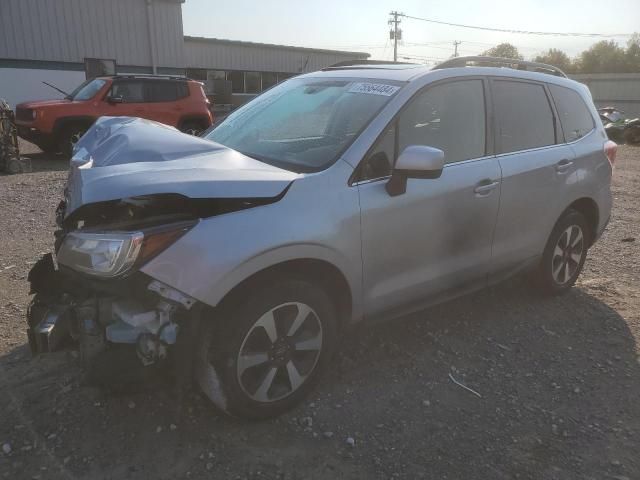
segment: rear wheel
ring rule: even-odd
[[[560,294],[565,292],[574,285],[583,267],[591,241],[589,224],[583,214],[574,210],[569,210],[558,221],[549,238],[536,274],[537,283],[544,292],[552,294]]]
[[[305,281],[289,278],[267,285],[258,292],[249,295],[243,303],[222,313],[218,322],[209,322],[204,328],[198,349],[197,379],[203,391],[217,407],[231,415],[252,419],[262,419],[280,415],[304,399],[318,379],[321,372],[329,362],[335,337],[336,315],[333,305],[324,291]]]

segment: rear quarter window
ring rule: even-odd
[[[175,101],[188,95],[188,88],[186,82],[180,82],[168,80],[158,80],[147,82],[147,90],[146,94],[147,102],[170,102]]]
[[[555,144],[555,130],[553,112],[543,86],[539,84],[515,81],[495,80],[492,84],[492,90],[497,119],[497,143],[498,153],[507,153],[547,146]]]
[[[580,95],[572,89],[555,85],[548,85],[553,97],[564,134],[566,142],[571,142],[580,139],[593,130],[595,127],[594,121],[589,109]]]

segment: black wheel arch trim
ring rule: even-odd
[[[91,116],[68,116],[66,117],[60,117],[55,120],[52,133],[53,137],[58,138],[61,133],[70,125],[75,124],[80,124],[85,125],[89,128],[98,118]]]

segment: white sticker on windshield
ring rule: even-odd
[[[352,85],[348,91],[350,93],[357,93],[378,95],[389,96],[393,95],[401,87],[384,84],[369,83],[359,82]]]

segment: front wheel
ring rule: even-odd
[[[541,261],[535,274],[535,280],[543,292],[551,294],[562,294],[574,285],[583,267],[590,244],[590,232],[589,225],[583,214],[574,210],[568,210],[556,224],[549,238]]]
[[[180,131],[187,134],[195,136],[200,136],[203,132],[204,130],[199,122],[194,122],[190,121],[192,122],[187,122],[181,126]]]
[[[87,131],[88,127],[80,125],[73,125],[66,128],[62,133],[59,143],[59,149],[63,155],[69,158],[72,156],[73,149],[75,145],[80,139],[84,134]]]
[[[334,306],[325,291],[306,281],[291,278],[280,280],[265,286],[255,293],[250,293],[243,303],[222,312],[216,322],[206,322],[197,352],[196,376],[203,391],[216,406],[230,415],[253,419],[262,419],[280,415],[302,401],[309,392],[330,360],[335,340],[336,314]]]

